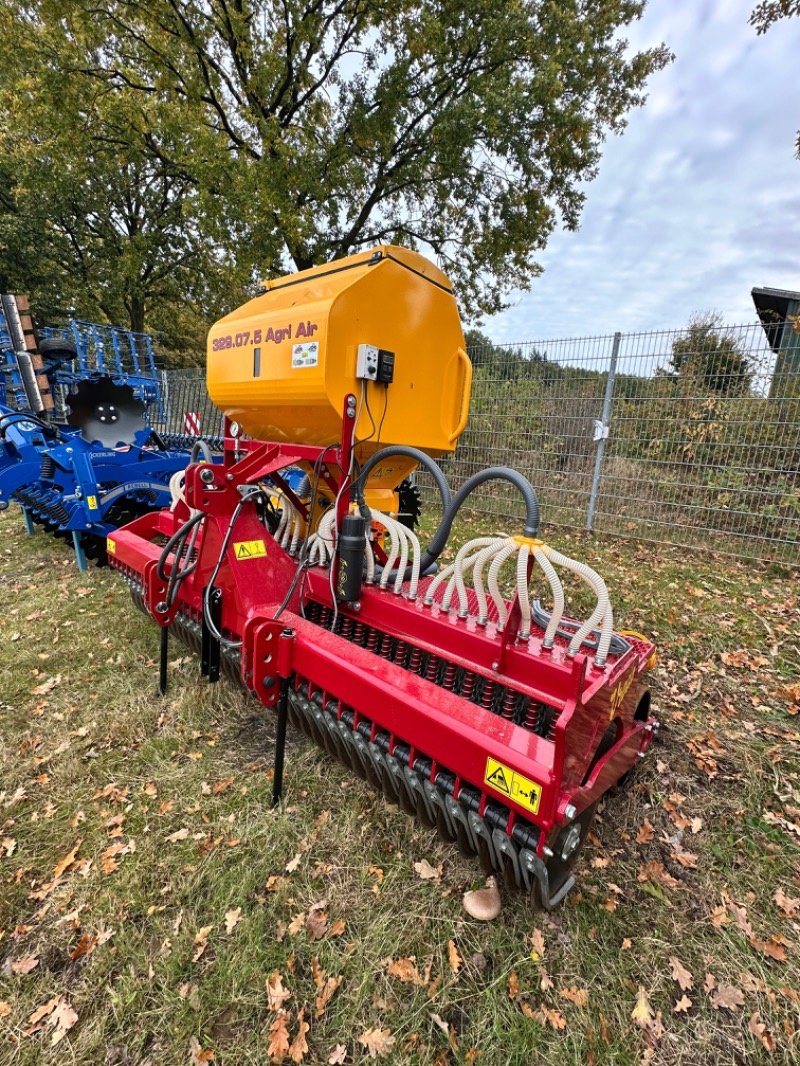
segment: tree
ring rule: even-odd
[[[172,196],[188,207],[193,222],[180,235],[238,268],[240,278],[299,269],[381,242],[394,241],[434,254],[453,278],[468,309],[498,311],[509,288],[527,286],[540,270],[535,257],[558,222],[575,229],[585,195],[581,184],[595,175],[605,135],[622,131],[628,110],[643,103],[646,78],[671,58],[663,45],[631,55],[620,32],[645,8],[643,0],[431,0],[181,0],[34,0],[23,5],[3,0],[5,62],[12,89],[31,77],[46,81],[49,71],[74,94],[88,93],[89,109],[76,124],[73,95],[67,94],[58,114],[64,127],[81,130],[84,144],[91,142],[95,106],[120,94],[129,118],[114,145],[172,183]],[[24,65],[16,50],[28,46]]]
[[[755,28],[758,35],[764,34],[779,20],[800,15],[800,0],[761,0],[751,13],[749,22]],[[797,135],[796,148],[796,155],[800,160],[800,130]]]
[[[741,395],[749,390],[752,374],[746,354],[738,345],[736,339],[726,331],[719,314],[709,312],[692,317],[683,335],[672,343],[671,366],[680,379],[704,392],[728,395]]]

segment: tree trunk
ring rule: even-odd
[[[130,327],[133,332],[144,332],[145,314],[145,302],[143,297],[135,296],[130,298],[127,302],[130,320]]]

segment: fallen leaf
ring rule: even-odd
[[[693,1004],[691,999],[684,994],[676,1003],[673,1009],[674,1013],[682,1013],[687,1011]]]
[[[331,1066],[340,1066],[346,1061],[347,1053],[346,1045],[341,1044],[336,1044],[326,1061]]]
[[[710,1001],[712,1006],[716,1009],[726,1009],[732,1011],[740,1010],[744,1004],[744,995],[740,988],[730,985],[720,985],[713,993]]]
[[[448,940],[448,958],[451,969],[453,973],[458,973],[463,961],[457,949],[453,940]]]
[[[311,940],[317,940],[322,938],[328,928],[328,916],[325,910],[312,909],[305,917],[305,927]]]
[[[57,675],[48,679],[38,686],[31,690],[31,695],[45,695],[49,693],[61,682],[61,675]]]
[[[545,943],[543,934],[540,929],[534,928],[530,936],[532,947],[531,957],[533,962],[537,962],[545,955]]]
[[[787,896],[782,888],[778,887],[773,896],[774,901],[784,917],[793,918],[800,914],[800,898],[795,898]]]
[[[671,967],[672,977],[677,983],[682,991],[687,991],[692,989],[694,984],[693,978],[691,974],[681,963],[675,956],[671,956],[669,960]]]
[[[560,1031],[565,1029],[567,1025],[566,1019],[561,1012],[543,1005],[534,1011],[527,1003],[522,1003],[522,1009],[526,1016],[533,1018],[543,1024],[548,1024],[556,1031]]]
[[[637,843],[642,844],[652,841],[654,834],[654,829],[649,820],[645,818],[637,834],[635,839]]]
[[[204,1063],[214,1061],[215,1055],[212,1049],[203,1049],[196,1037],[192,1036],[190,1040],[190,1066],[203,1066]]]
[[[73,847],[55,866],[53,872],[53,878],[60,878],[66,870],[75,862],[82,839],[80,837]]]
[[[367,1049],[370,1058],[382,1058],[389,1054],[395,1042],[395,1038],[391,1034],[391,1030],[380,1028],[374,1028],[366,1031],[358,1037],[358,1041]]]
[[[281,1062],[289,1050],[290,1042],[287,1024],[288,1014],[284,1011],[280,1011],[270,1027],[267,1051],[271,1062]]]
[[[225,915],[225,930],[227,934],[230,934],[239,922],[241,918],[241,908],[237,908],[226,911]]]
[[[326,936],[327,938],[331,938],[342,935],[345,931],[346,927],[345,919],[339,918],[333,922],[327,931]]]
[[[756,1011],[751,1016],[748,1023],[748,1031],[758,1039],[769,1053],[773,1053],[775,1046],[775,1042],[773,1037],[769,1032],[761,1019],[760,1013]]]
[[[4,1001],[0,1001],[0,1018],[6,1017],[12,1013],[12,1009],[8,1003]]]
[[[785,962],[787,958],[787,954],[782,942],[782,938],[773,936],[767,941],[752,935],[747,939],[751,946],[763,954],[779,962]]]
[[[559,991],[558,995],[562,998],[572,1002],[579,1007],[583,1007],[587,1005],[589,997],[589,993],[587,989],[574,986],[570,986]]]
[[[48,1021],[48,1024],[53,1026],[54,1030],[51,1037],[51,1045],[55,1045],[59,1043],[70,1029],[78,1022],[78,1014],[67,1000],[62,998],[57,1004]]]
[[[184,827],[167,836],[166,841],[170,843],[176,843],[185,840],[189,835],[189,829]]]
[[[281,974],[276,971],[271,974],[267,981],[267,991],[268,1009],[277,1011],[281,1009],[285,1001],[291,997],[292,993],[283,987]]]
[[[26,975],[38,966],[39,962],[39,958],[33,955],[28,955],[11,962],[11,969],[14,974],[18,976]]]
[[[343,980],[342,976],[336,977],[327,977],[321,986],[315,999],[315,1011],[316,1017],[320,1017],[324,1012],[331,999]]]
[[[414,863],[414,868],[420,878],[424,880],[432,880],[439,881],[441,877],[443,869],[441,863],[435,868],[426,860],[425,859]],[[380,1032],[383,1030],[376,1030],[375,1031]]]
[[[391,975],[397,977],[401,982],[417,985],[421,985],[425,983],[418,970],[414,958],[402,958],[390,961],[387,967],[387,972]]]
[[[520,991],[520,985],[518,973],[514,970],[512,970],[508,978],[507,986],[509,999],[515,1000],[519,997]]]
[[[308,1050],[308,1046],[305,1036],[310,1028],[309,1024],[304,1020],[304,1009],[301,1009],[298,1014],[298,1031],[291,1044],[288,1051],[290,1057],[294,1063],[300,1063],[303,1059]]]
[[[28,1021],[30,1029],[26,1030],[26,1035],[30,1035],[42,1027],[39,1023],[45,1018],[53,1012],[61,999],[61,995],[56,995],[41,1005],[29,1016]]]
[[[214,927],[211,925],[202,928],[195,934],[194,941],[198,946],[193,956],[192,961],[198,961],[205,951],[207,947],[208,938]]]
[[[653,1015],[649,1000],[645,988],[639,985],[635,1007],[631,1013],[631,1017],[641,1028],[647,1028],[653,1023]]]
[[[70,952],[70,959],[74,961],[81,957],[92,953],[97,945],[98,939],[97,935],[91,936],[85,931],[81,936],[76,946]]]
[[[298,852],[285,866],[285,872],[292,873],[298,868],[302,858],[302,852]]]

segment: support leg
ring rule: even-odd
[[[285,748],[288,714],[288,698],[290,682],[288,678],[280,678],[280,695],[278,705],[278,714],[275,748],[273,787],[272,798],[272,808],[276,807],[280,802],[282,791]]]
[[[80,571],[86,571],[87,567],[87,561],[82,544],[80,531],[72,530],[72,538],[77,566]]]
[[[28,509],[23,507],[22,510],[23,518],[27,534],[33,535],[35,531],[35,527]]]
[[[160,629],[160,651],[159,674],[159,692],[161,696],[165,696],[167,689],[167,675],[168,659],[169,637],[169,628],[165,626]]]

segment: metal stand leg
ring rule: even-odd
[[[167,673],[168,659],[169,637],[169,627],[163,626],[160,632],[160,652],[159,675],[159,692],[161,696],[165,696],[167,689]]]
[[[80,571],[86,571],[87,567],[87,562],[81,540],[81,535],[79,531],[74,530],[72,533],[72,538],[77,566]]]
[[[288,710],[289,678],[280,678],[280,693],[278,705],[278,715],[275,748],[272,806],[273,808],[279,805],[282,793],[285,747],[288,716]]]
[[[28,510],[23,507],[22,510],[23,518],[27,534],[33,535],[35,531],[35,526]]]

